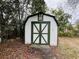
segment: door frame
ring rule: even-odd
[[[41,22],[37,21],[32,21],[31,24],[31,43],[34,44],[46,45],[50,45],[50,21],[39,21]],[[35,23],[40,24],[46,24],[48,25],[48,33],[46,33],[48,37],[47,42],[48,43],[41,43],[41,39],[39,39],[39,43],[37,43],[33,42],[33,33],[34,35],[33,31],[34,29],[33,28],[33,24],[37,24]],[[40,29],[41,29],[41,25],[40,25]],[[42,32],[41,34],[43,34]],[[41,37],[41,36],[40,35],[40,37]]]

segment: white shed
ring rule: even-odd
[[[57,46],[58,40],[57,42],[58,38],[58,30],[57,32],[58,25],[57,21],[54,16],[40,12],[41,13],[39,13],[32,15],[28,16],[26,20],[25,19],[24,28],[24,36],[25,44],[44,44],[45,45],[46,44],[52,46]]]

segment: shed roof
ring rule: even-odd
[[[24,22],[24,26],[25,24],[28,20],[29,18],[37,15],[41,14],[54,18],[55,21],[58,26],[59,26],[59,25],[55,17],[55,16],[43,13],[44,12],[41,12],[34,14],[27,17],[27,18]]]

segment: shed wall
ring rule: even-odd
[[[43,17],[43,21],[50,21],[50,45],[53,46],[57,46],[57,24],[54,19],[55,18],[51,17],[44,15]],[[31,22],[34,21],[38,21],[38,16],[32,16],[34,17],[30,17],[25,25],[25,44],[31,44]]]

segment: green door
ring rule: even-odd
[[[31,29],[31,40],[32,44],[49,44],[50,42],[50,22],[46,22],[42,21],[44,22],[32,22],[31,25],[32,26]]]

